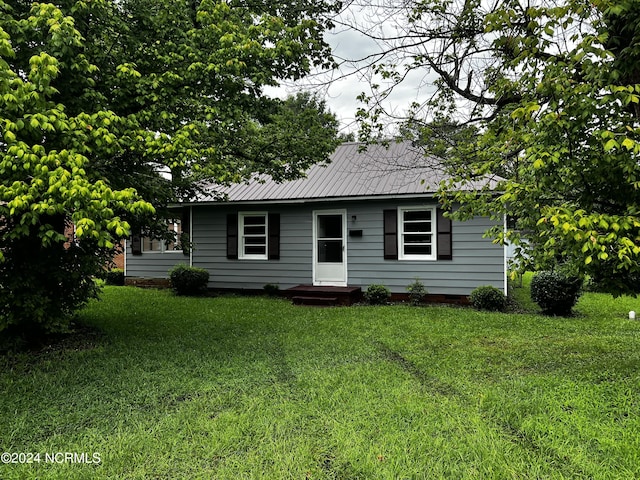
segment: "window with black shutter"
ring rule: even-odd
[[[262,212],[241,212],[237,214],[228,214],[227,219],[227,258],[231,259],[252,260],[278,260],[280,256],[280,215],[275,213],[269,214]]]
[[[383,210],[384,248],[384,258],[392,260],[396,259],[405,260],[452,260],[452,221],[444,216],[442,210],[434,207],[401,207],[397,209]]]

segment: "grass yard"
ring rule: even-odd
[[[228,297],[191,299],[173,297],[170,292],[111,287],[80,316],[100,334],[89,333],[40,352],[0,357],[0,451],[32,454],[32,463],[0,463],[1,479],[243,479],[551,478],[620,479],[640,478],[640,322],[627,320],[628,310],[640,310],[640,301],[588,294],[578,303],[576,318],[549,318],[533,314],[491,314],[460,308],[407,306],[331,308],[296,307],[281,299]]]

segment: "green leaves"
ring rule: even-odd
[[[452,169],[454,180],[442,188],[443,199],[462,202],[454,216],[465,219],[475,215],[512,215],[516,222],[506,233],[497,229],[492,233],[500,239],[518,243],[522,247],[521,268],[552,268],[559,263],[567,264],[573,272],[606,280],[615,294],[632,291],[631,279],[640,273],[640,217],[637,206],[640,202],[640,86],[637,82],[640,55],[638,30],[640,9],[636,1],[619,2],[619,9],[577,0],[568,0],[559,8],[526,5],[527,24],[520,22],[526,9],[523,2],[499,2],[486,21],[487,31],[491,31],[498,67],[474,70],[475,77],[484,74],[488,87],[498,101],[482,103],[461,89],[454,92],[468,100],[478,102],[480,135],[466,144],[453,148],[453,155],[464,155],[469,160],[465,169]],[[500,174],[506,178],[501,187],[502,195],[489,195],[487,191],[457,192],[461,185],[473,186],[478,172]],[[565,55],[553,46],[561,40],[569,47]],[[452,83],[451,76],[443,85],[442,98]]]
[[[83,210],[89,219],[100,212],[88,213],[94,200],[111,192],[126,192],[127,198],[117,208],[140,207],[139,200],[126,186],[134,185],[150,199],[180,197],[179,188],[189,187],[189,175],[198,180],[223,181],[230,177],[239,180],[257,171],[293,178],[313,162],[325,160],[336,144],[325,137],[336,136],[335,122],[327,131],[317,130],[296,142],[282,142],[305,109],[298,110],[285,122],[278,119],[289,112],[282,103],[261,97],[261,87],[282,78],[297,78],[327,54],[320,20],[307,18],[303,9],[284,13],[290,7],[278,4],[277,9],[231,8],[226,2],[202,2],[195,12],[182,2],[166,1],[126,3],[115,9],[110,2],[83,2],[66,11],[49,4],[33,4],[29,10],[2,17],[0,39],[7,58],[15,54],[12,45],[22,45],[15,60],[4,66],[1,78],[10,79],[1,96],[9,107],[1,138],[10,146],[16,144],[18,148],[7,153],[0,165],[0,172],[9,173],[8,184],[16,180],[23,186],[25,176],[42,180],[36,184],[47,202],[63,205],[69,216]],[[174,172],[172,182],[148,181],[148,163]],[[265,145],[275,145],[279,155],[261,159]],[[95,228],[120,234],[128,229],[96,224]],[[309,106],[309,110],[320,122],[324,113]],[[161,193],[152,191],[162,185],[176,190]],[[87,14],[97,19],[93,25],[86,24]],[[317,5],[312,8],[319,12],[331,7]],[[10,199],[11,193],[5,182],[4,196]],[[120,185],[120,190],[110,190],[109,184]],[[82,228],[83,235],[93,229]]]
[[[325,14],[338,7],[322,1],[291,5],[286,2],[255,2],[241,5],[218,1],[186,2],[174,0],[93,1],[46,3],[13,1],[10,6],[0,0],[0,247],[5,263],[0,263],[0,304],[11,304],[3,285],[17,286],[21,269],[35,271],[50,257],[51,279],[58,279],[57,271],[68,273],[75,264],[85,266],[74,275],[78,292],[92,293],[91,275],[101,268],[119,240],[131,234],[131,224],[151,232],[165,226],[168,205],[195,195],[201,183],[240,181],[260,172],[282,179],[296,178],[312,163],[325,160],[336,146],[337,122],[317,100],[283,102],[265,97],[262,89],[283,79],[297,79],[331,58],[322,33],[330,23]],[[44,305],[56,303],[60,281],[56,280],[31,296],[32,312],[16,306],[26,322],[35,310],[52,314]],[[70,287],[68,306],[60,306],[66,315],[85,300]],[[76,235],[71,243],[63,231],[73,222]],[[65,277],[66,286],[75,282]]]

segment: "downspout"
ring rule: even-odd
[[[189,243],[190,241],[189,256],[189,266],[193,268],[193,233],[194,235],[193,226],[193,207],[191,204],[189,207],[190,211],[189,212],[189,228],[190,236]]]
[[[123,264],[123,268],[124,272],[123,274],[126,280],[127,272],[127,245],[128,239],[126,238],[124,239],[123,256],[124,257]]]
[[[506,243],[503,243],[503,262],[504,288],[504,292],[505,296],[508,295],[508,259],[507,252],[508,248]],[[507,216],[506,212],[503,216],[503,233],[506,234],[507,230]]]

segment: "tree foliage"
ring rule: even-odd
[[[264,96],[263,87],[304,76],[311,67],[331,67],[330,51],[321,36],[330,23],[327,15],[337,6],[326,2],[263,2],[259,0],[214,1],[210,0],[63,0],[52,3],[0,0],[0,261],[0,330],[11,324],[53,325],[50,318],[71,313],[85,302],[94,289],[88,276],[103,267],[105,258],[135,225],[155,233],[163,229],[162,214],[169,203],[191,196],[203,182],[229,183],[267,172],[280,180],[298,177],[310,164],[325,160],[336,145],[337,125],[323,103],[308,95],[285,101]],[[75,225],[75,241],[65,246],[64,226]],[[15,292],[31,292],[22,304],[11,303]]]
[[[432,96],[413,105],[406,116],[408,132],[423,134],[423,127],[436,137],[425,145],[440,148],[452,165],[453,181],[443,187],[442,196],[444,203],[462,202],[455,215],[461,219],[480,214],[499,218],[505,213],[517,218],[516,227],[504,233],[500,227],[491,232],[497,239],[522,244],[521,268],[543,269],[559,262],[569,264],[575,273],[607,279],[608,289],[614,293],[631,292],[640,267],[640,167],[637,160],[640,152],[640,4],[632,0],[538,0],[534,1],[424,0],[405,2],[382,0],[373,23],[385,16],[387,28],[376,30],[356,22],[355,26],[365,33],[373,31],[381,50],[378,55],[370,55],[368,65],[381,80],[371,95],[362,95],[369,105],[358,112],[367,132],[385,122],[381,99],[404,81],[409,72],[422,71],[434,87]],[[504,177],[495,191],[466,192],[457,187],[474,182],[478,177],[499,174]],[[443,150],[452,129],[459,129],[461,134]],[[473,128],[477,134],[467,135]]]

